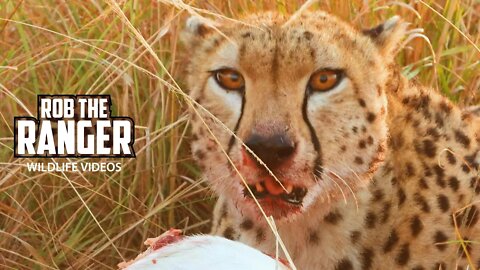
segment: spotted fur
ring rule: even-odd
[[[241,23],[229,21],[212,23],[195,18],[189,20],[185,38],[189,51],[188,85],[191,97],[201,106],[192,111],[193,153],[219,198],[215,211],[212,233],[240,241],[269,254],[275,254],[275,238],[254,203],[245,200],[242,181],[234,167],[238,169],[246,181],[262,177],[242,166],[241,142],[253,133],[271,134],[281,131],[293,138],[297,144],[295,158],[287,168],[274,172],[279,179],[287,178],[309,188],[300,212],[276,219],[277,227],[298,269],[463,269],[480,266],[480,245],[474,243],[480,239],[480,212],[479,144],[479,119],[469,110],[463,111],[435,91],[403,77],[393,60],[405,31],[405,25],[395,18],[373,29],[361,31],[329,14],[316,12],[304,14],[294,20],[272,13],[250,16]],[[346,78],[335,89],[325,93],[309,93],[306,88],[309,76],[322,67],[345,70]],[[223,90],[216,83],[210,71],[224,67],[236,68],[244,76],[246,84],[243,92]]]

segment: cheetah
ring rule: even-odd
[[[407,31],[407,24],[394,17],[371,29],[362,30],[330,14],[318,11],[289,17],[272,12],[252,15],[240,21],[211,22],[197,17],[188,19],[184,37],[188,53],[187,83],[190,97],[196,102],[191,114],[192,138],[192,153],[218,198],[214,213],[212,234],[244,243],[267,254],[276,254],[277,238],[264,217],[272,217],[277,231],[297,269],[478,269],[480,265],[480,244],[479,209],[480,189],[478,169],[479,163],[479,120],[472,112],[461,109],[437,92],[403,76],[395,60]]]

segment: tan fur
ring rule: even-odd
[[[243,198],[243,184],[225,155],[225,151],[248,183],[261,176],[242,166],[241,143],[236,139],[229,149],[233,130],[242,141],[253,133],[272,134],[281,130],[297,141],[298,151],[289,167],[274,172],[277,177],[304,185],[309,189],[300,213],[287,218],[277,218],[277,226],[298,269],[440,269],[466,268],[469,257],[472,267],[480,267],[480,246],[469,242],[467,255],[463,254],[459,239],[480,240],[478,203],[480,188],[478,182],[478,140],[479,120],[467,111],[463,112],[435,91],[407,81],[392,63],[406,26],[395,19],[386,22],[379,35],[360,31],[331,15],[318,12],[305,14],[285,26],[287,19],[271,12],[246,18],[244,24],[229,22],[209,25],[197,20],[190,20],[186,40],[190,53],[188,75],[188,84],[192,97],[219,121],[200,108],[201,117],[192,115],[193,153],[220,199],[215,211],[213,233],[244,242],[267,253],[275,253],[275,240],[255,205]],[[319,151],[315,151],[308,125],[302,113],[308,79],[313,72],[323,68],[341,68],[348,75],[340,90],[309,95],[306,107],[307,117],[313,127],[321,147]],[[216,86],[210,71],[224,67],[236,68],[246,80],[245,94],[223,91]],[[318,178],[314,175],[318,158],[322,172]],[[454,219],[458,229],[456,233]]]

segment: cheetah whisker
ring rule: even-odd
[[[334,179],[328,175],[324,173],[321,174],[325,176],[328,178],[328,179],[332,181],[341,193],[343,197],[345,204],[347,203],[347,198],[343,190],[338,182]],[[328,198],[330,201],[330,196],[328,193]],[[316,179],[318,178],[314,175],[314,176]]]
[[[323,170],[327,170],[329,173],[333,174],[336,178],[340,179],[343,183],[349,190],[353,197],[358,212],[359,207],[358,200],[355,193],[351,187],[346,180],[335,172],[329,169],[322,166],[321,166]],[[351,168],[347,166],[349,170],[351,170],[358,179],[361,180],[358,176]],[[344,194],[344,198],[346,204],[347,202],[347,200]],[[330,178],[333,180],[333,179],[331,176]],[[325,173],[322,174],[326,175]]]

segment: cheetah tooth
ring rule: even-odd
[[[255,186],[257,191],[259,192],[263,192],[264,190],[263,185],[262,187],[261,183],[256,183]]]
[[[291,184],[287,184],[285,188],[286,188],[287,193],[290,194],[293,190],[293,185]]]

